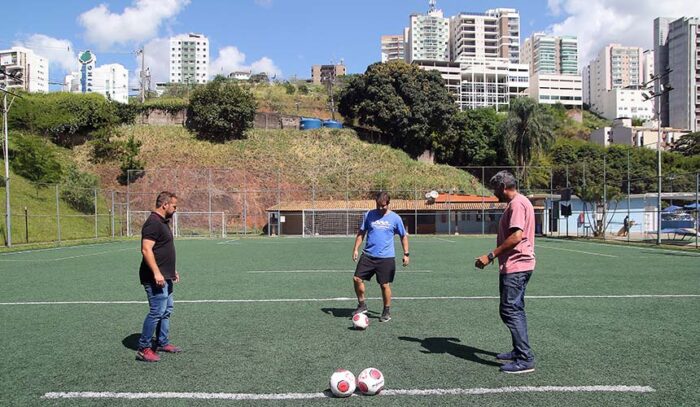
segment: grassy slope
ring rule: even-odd
[[[246,172],[246,185],[275,189],[279,182],[285,189],[300,188],[309,188],[311,184],[317,184],[317,190],[345,191],[346,187],[356,191],[369,191],[381,188],[395,191],[400,190],[405,191],[454,188],[474,193],[479,190],[479,183],[470,175],[448,166],[426,164],[414,160],[404,153],[386,146],[367,143],[360,141],[353,130],[323,130],[304,132],[293,130],[264,131],[254,130],[249,133],[248,139],[215,144],[198,140],[184,128],[176,126],[159,127],[131,126],[120,129],[121,137],[133,136],[143,143],[139,158],[145,161],[147,169],[174,167],[187,168],[230,168],[234,171]],[[77,149],[77,158],[82,165],[102,174],[112,173],[102,179],[107,182],[114,180],[115,164],[96,166],[89,164],[89,146],[83,146]]]
[[[13,243],[20,244],[27,242],[27,234],[25,230],[25,215],[24,208],[27,208],[29,242],[44,242],[58,239],[58,232],[56,202],[56,191],[54,185],[47,188],[37,188],[27,180],[15,174],[11,174],[11,185],[10,183]],[[95,219],[94,214],[84,214],[75,210],[59,198],[59,211],[61,218],[61,239],[65,240],[95,238]],[[102,195],[98,193],[98,236],[103,237],[111,235],[111,224],[108,205]],[[0,239],[5,243],[5,190],[3,186],[0,196],[0,211],[3,217],[0,227]]]

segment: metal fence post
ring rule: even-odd
[[[130,237],[131,235],[130,216],[130,178],[131,170],[127,170],[127,182],[126,205],[126,236]]]
[[[97,188],[93,188],[94,196],[94,208],[95,228],[95,239],[99,238],[98,237],[98,211],[97,192]]]
[[[115,216],[114,212],[115,208],[114,198],[115,192],[111,190],[111,205],[110,216],[111,232],[111,236],[113,240],[115,236]]]
[[[61,242],[61,233],[60,216],[59,195],[59,187],[57,184],[55,187],[55,195],[56,209],[57,231],[57,239],[59,246]]]
[[[211,168],[208,168],[208,181],[207,185],[208,195],[208,212],[209,236],[213,236],[212,223],[212,201],[211,180]]]
[[[602,228],[603,240],[606,240],[607,224],[607,210],[608,206],[607,197],[607,173],[606,158],[606,154],[603,157],[603,182],[604,180],[603,189],[603,211]]]
[[[696,221],[696,229],[695,227],[696,235],[696,248],[698,248],[698,234],[700,231],[700,208],[699,204],[700,178],[700,173],[696,173],[696,188],[695,199]]]
[[[25,241],[28,245],[29,242],[28,231],[28,210],[26,206],[24,207],[25,221]]]
[[[482,235],[486,234],[485,233],[485,195],[483,189],[480,194],[482,198],[482,218],[481,216]],[[482,165],[481,170],[481,182],[482,188],[485,188],[485,169]]]

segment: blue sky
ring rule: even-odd
[[[60,83],[79,50],[92,49],[97,55],[99,64],[122,63],[133,73],[137,68],[137,59],[131,52],[142,44],[146,44],[147,60],[156,80],[164,80],[167,75],[167,47],[165,41],[170,35],[191,32],[201,32],[210,38],[211,73],[249,68],[276,72],[281,77],[310,77],[310,65],[343,60],[351,73],[362,73],[367,66],[380,58],[380,35],[401,33],[411,13],[424,13],[428,7],[428,0],[114,0],[102,2],[82,0],[26,0],[19,2],[9,2],[3,6],[3,23],[0,27],[0,49],[24,44],[52,60],[50,79]],[[489,8],[506,7],[517,9],[521,16],[521,41],[536,30],[579,36],[582,62],[586,62],[605,43],[615,41],[626,45],[651,46],[652,22],[656,15],[674,16],[700,14],[700,6],[680,0],[669,0],[660,3],[649,0],[506,0],[502,1],[438,0],[438,7],[448,16],[464,11],[482,12]]]

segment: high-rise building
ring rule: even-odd
[[[393,60],[405,60],[405,42],[404,35],[402,34],[400,35],[385,35],[381,36],[381,62],[387,62]]]
[[[488,10],[484,13],[471,13],[463,12],[450,18],[451,51],[454,61],[481,59],[504,58],[513,63],[519,63],[520,55],[520,18],[518,13],[515,9],[499,8]]]
[[[660,76],[662,85],[673,90],[657,98],[660,109],[662,125],[696,131],[700,128],[700,46],[700,33],[698,29],[700,18],[694,17],[683,17],[675,20],[667,18],[658,18],[654,20],[655,62],[655,74]],[[656,92],[662,91],[657,87]]]
[[[483,13],[468,13],[464,12],[449,18],[444,17],[442,11],[436,8],[436,0],[429,0],[430,7],[426,15],[414,14],[410,16],[410,25],[405,29],[406,49],[405,47],[406,61],[426,70],[434,70],[440,73],[448,90],[452,93],[460,109],[468,109],[489,106],[499,107],[508,105],[511,98],[524,95],[528,85],[528,70],[526,65],[519,64],[520,56],[520,19],[517,10],[504,8],[489,10]]]
[[[190,34],[176,36],[170,38],[170,59],[169,82],[174,83],[197,84],[202,84],[208,82],[209,68],[209,47],[208,38],[202,34],[188,33]]]
[[[108,99],[122,103],[128,103],[128,70],[123,66],[119,64],[110,64],[99,66],[96,65],[96,58],[95,54],[88,50],[81,52],[78,57],[81,67],[80,71],[71,73],[65,76],[63,90],[68,92],[77,93],[97,93],[103,95]]]
[[[578,42],[576,36],[554,36],[541,33],[534,33],[531,37],[525,40],[521,54],[521,62],[529,65],[530,73],[555,74],[574,75],[578,74]]]
[[[589,104],[590,109],[609,119],[615,119],[621,110],[627,110],[645,115],[653,103],[645,101],[641,97],[645,62],[642,48],[625,46],[618,44],[609,44],[600,51],[597,56],[583,71],[585,103]],[[624,109],[617,106],[624,103]],[[632,96],[630,92],[638,93]],[[619,101],[614,104],[609,101]],[[608,95],[612,92],[616,95]]]
[[[406,40],[406,60],[410,63],[414,61],[426,60],[433,61],[450,61],[450,24],[448,18],[444,18],[442,10],[436,9],[435,4],[435,0],[430,0],[430,8],[427,14],[411,14],[408,33]]]
[[[554,36],[541,33],[534,33],[530,38],[526,39],[521,52],[521,61],[529,66],[530,74],[530,85],[528,91],[529,96],[541,103],[550,104],[560,103],[568,107],[582,107],[583,94],[581,76],[578,72],[578,42],[575,36]]]
[[[14,47],[7,50],[0,50],[0,65],[6,74],[0,74],[4,85],[5,78],[7,81],[7,87],[11,89],[21,89],[28,92],[49,92],[49,63],[48,59],[36,54],[30,49],[19,47]]]

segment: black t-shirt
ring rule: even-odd
[[[169,220],[165,219],[156,212],[153,211],[142,227],[142,240],[147,239],[155,242],[153,249],[155,259],[161,273],[165,279],[174,279],[176,271],[176,256],[173,236],[169,226]],[[140,280],[142,284],[151,284],[155,283],[153,272],[143,258],[139,270]]]

